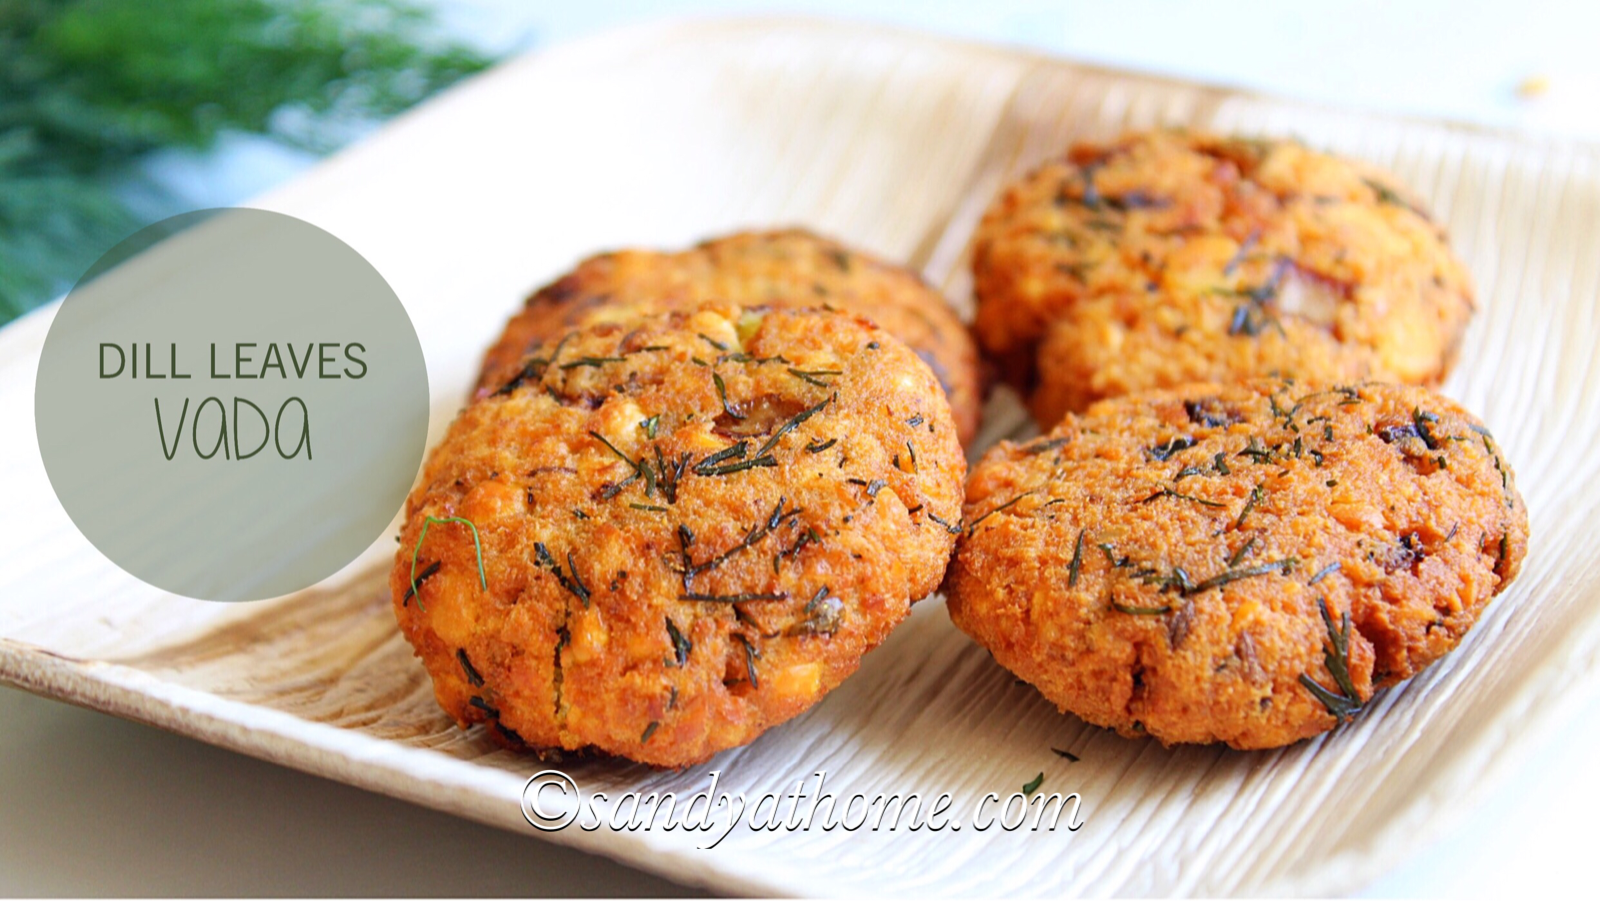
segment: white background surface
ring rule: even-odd
[[[488,895],[678,894],[686,890],[616,864],[273,766],[135,724],[0,688],[0,894],[155,894]],[[776,11],[862,17],[978,40],[1023,45],[1066,57],[1361,108],[1439,117],[1600,141],[1600,4],[1521,2],[1182,3],[1153,0],[1095,3],[894,4],[875,0],[822,0],[776,6]],[[1588,685],[1572,687],[1588,698],[1567,728],[1527,761],[1513,779],[1492,789],[1470,820],[1443,825],[1442,839],[1367,889],[1372,896],[1535,896],[1576,892],[1589,881],[1591,811],[1600,810],[1600,774],[1588,761],[1600,741],[1600,698]],[[543,46],[666,13],[749,13],[764,9],[758,4],[721,2],[647,4],[605,0],[569,7],[498,0],[442,0],[450,27],[496,50]],[[259,140],[235,137],[209,156],[170,154],[151,161],[152,175],[199,206],[237,202],[309,165],[311,159]],[[1532,99],[1519,96],[1518,85],[1536,77],[1548,81],[1547,91]]]

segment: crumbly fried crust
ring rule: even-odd
[[[1474,304],[1470,276],[1449,248],[1445,234],[1390,176],[1369,166],[1314,152],[1293,141],[1251,141],[1180,132],[1132,134],[1111,145],[1079,144],[1008,188],[989,209],[975,236],[973,262],[978,308],[974,329],[984,349],[999,356],[1008,377],[1033,393],[1030,406],[1045,427],[1101,398],[1149,388],[1267,376],[1329,381],[1381,380],[1437,386],[1449,371]]]
[[[949,610],[955,623],[1064,710],[1127,735],[1150,734],[1165,743],[1222,742],[1244,749],[1280,746],[1328,730],[1380,688],[1405,680],[1458,645],[1490,599],[1515,578],[1526,551],[1529,521],[1508,465],[1487,430],[1459,405],[1422,388],[1369,384],[1346,386],[1260,380],[1240,385],[1199,385],[1104,400],[1028,444],[1001,443],[973,468],[965,510],[970,532],[961,542],[948,580]],[[1348,615],[1348,650],[1338,652]]]
[[[557,339],[573,327],[600,322],[622,322],[641,314],[690,307],[701,302],[723,300],[744,306],[799,307],[827,306],[871,319],[914,349],[933,370],[948,397],[962,442],[975,435],[983,399],[976,347],[968,331],[942,296],[913,272],[799,229],[732,234],[677,253],[627,250],[590,257],[571,272],[533,295],[486,355],[477,388],[480,395],[497,389],[513,372],[524,353],[540,341]]]
[[[818,310],[753,310],[715,304],[618,324],[593,324],[533,349],[496,391],[465,408],[429,459],[409,503],[390,584],[400,625],[430,673],[440,705],[462,726],[486,722],[503,738],[536,748],[602,751],[661,766],[685,766],[745,742],[810,707],[854,670],[918,599],[937,588],[954,543],[966,463],[933,373],[904,344],[861,318]],[[488,590],[482,589],[471,527],[426,518],[463,517],[476,527]]]

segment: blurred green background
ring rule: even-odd
[[[431,8],[400,0],[164,0],[156,4],[118,0],[0,0],[0,325],[61,294],[103,253],[144,224],[184,210],[186,205],[143,174],[139,162],[170,148],[207,149],[225,134],[261,134],[320,155],[493,61],[477,49],[441,38]]]

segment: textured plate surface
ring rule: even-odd
[[[1075,832],[736,832],[712,852],[682,832],[563,831],[551,837],[691,883],[765,894],[1199,894],[1336,892],[1359,886],[1430,836],[1562,716],[1568,687],[1596,671],[1600,620],[1600,539],[1584,489],[1599,477],[1600,148],[1313,107],[881,30],[811,22],[735,22],[654,27],[606,36],[516,61],[445,95],[254,205],[298,215],[341,236],[385,274],[409,309],[429,360],[435,439],[460,405],[486,342],[529,290],[594,250],[629,245],[675,246],[735,228],[799,222],[915,264],[959,306],[970,305],[965,246],[983,207],[1001,184],[1077,137],[1110,138],[1124,129],[1169,124],[1300,139],[1393,168],[1429,201],[1478,279],[1481,305],[1447,392],[1485,417],[1514,465],[1533,520],[1526,569],[1459,651],[1409,684],[1383,694],[1354,725],[1281,752],[1244,753],[1126,741],[1057,712],[949,625],[941,600],[932,598],[846,684],[810,713],[703,767],[669,774],[607,760],[567,764],[585,790],[701,790],[715,769],[728,789],[784,791],[819,769],[835,792],[951,792],[963,812],[990,790],[1006,795],[1043,770],[1046,791],[1080,792],[1084,827]],[[12,508],[0,523],[0,678],[31,690],[166,727],[220,745],[458,814],[526,832],[517,801],[525,778],[542,767],[448,723],[387,610],[387,539],[322,587],[275,602],[224,606],[166,596],[119,573],[77,533],[51,493],[32,433],[34,372],[52,309],[0,331],[0,462]],[[991,401],[982,442],[1026,428],[1013,398]]]

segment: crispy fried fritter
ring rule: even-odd
[[[1314,385],[1262,380],[1234,386],[1200,385],[1104,400],[1028,444],[1001,443],[973,468],[965,510],[970,533],[961,541],[947,586],[953,621],[1062,709],[1127,735],[1150,734],[1166,743],[1223,742],[1244,749],[1280,746],[1330,729],[1382,688],[1405,680],[1458,645],[1490,599],[1515,578],[1526,551],[1529,522],[1508,465],[1487,429],[1455,403],[1419,387]]]
[[[983,401],[976,347],[968,331],[942,296],[913,272],[799,229],[732,234],[677,253],[629,250],[599,255],[583,261],[570,273],[532,295],[485,357],[477,389],[480,395],[497,389],[513,372],[527,349],[542,341],[553,340],[575,327],[598,322],[622,322],[641,314],[686,308],[705,301],[726,300],[743,306],[798,307],[828,306],[870,319],[912,347],[933,370],[946,392],[963,443],[975,433]]]
[[[487,722],[503,737],[536,748],[593,749],[661,766],[685,766],[742,743],[805,710],[838,685],[941,578],[958,530],[965,461],[933,372],[904,344],[863,319],[821,310],[759,310],[714,303],[689,311],[587,326],[531,350],[500,389],[466,407],[433,453],[411,498],[390,583],[399,622],[431,675],[439,703],[461,726]],[[487,589],[480,585],[475,526]]]
[[[973,257],[979,341],[1022,388],[1035,388],[1029,405],[1044,427],[1098,399],[1148,388],[1266,376],[1332,381],[1381,380],[1437,386],[1449,371],[1474,305],[1470,276],[1449,248],[1445,234],[1391,177],[1375,168],[1314,152],[1293,141],[1250,141],[1179,132],[1132,134],[1109,146],[1080,144],[1007,189],[988,211],[975,237]]]

